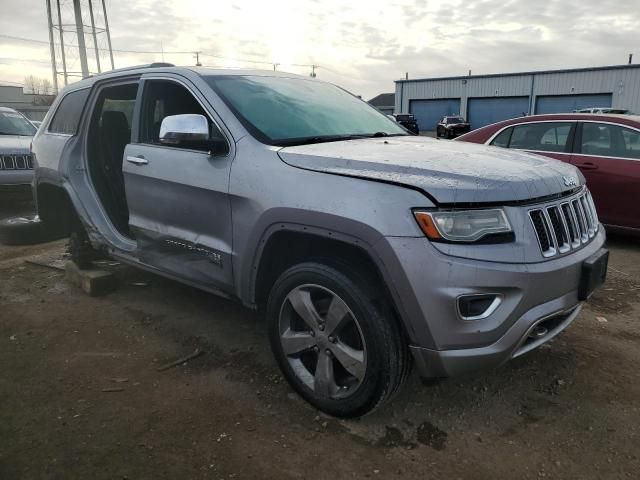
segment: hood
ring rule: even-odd
[[[400,184],[419,189],[442,204],[489,202],[505,202],[524,201],[556,194],[573,189],[584,183],[584,178],[575,167],[553,159],[517,151],[463,142],[441,141],[425,137],[408,136],[354,140],[285,147],[278,152],[281,159],[289,165],[305,169]]]
[[[20,154],[29,153],[30,149],[30,145],[33,138],[34,137],[28,136],[0,135],[0,153],[5,154]]]

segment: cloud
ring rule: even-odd
[[[165,51],[164,60],[179,64],[195,64],[192,52],[198,51],[229,58],[225,59],[202,55],[204,65],[256,67],[238,59],[264,60],[263,68],[272,68],[270,62],[281,64],[279,68],[306,75],[311,68],[294,65],[319,64],[318,77],[341,85],[366,98],[394,89],[393,81],[408,72],[411,78],[465,74],[469,68],[475,73],[492,73],[616,64],[625,63],[627,54],[638,48],[637,26],[640,19],[640,9],[622,8],[619,0],[449,0],[442,2],[427,0],[322,0],[254,0],[215,2],[204,0],[110,0],[107,4],[114,49]],[[0,80],[21,81],[26,74],[50,75],[48,45],[17,43],[0,37]],[[3,0],[0,33],[48,41],[46,13],[43,0]],[[115,53],[116,67],[162,60],[162,54],[137,54]]]

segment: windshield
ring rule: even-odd
[[[263,143],[280,146],[374,136],[407,135],[406,130],[363,101],[338,87],[331,84],[302,79],[265,76],[226,76],[209,76],[204,78],[250,132]]]
[[[31,136],[35,135],[36,129],[24,116],[16,112],[12,112],[0,111],[0,135],[8,135]]]
[[[448,117],[446,121],[447,124],[455,124],[464,123],[464,120],[460,117]]]

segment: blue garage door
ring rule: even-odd
[[[414,114],[417,120],[420,131],[431,131],[435,130],[437,124],[442,117],[448,115],[456,115],[460,113],[460,99],[438,99],[436,100],[411,100],[409,107],[410,113]]]
[[[493,97],[491,98],[470,98],[468,102],[468,119],[473,130],[490,124],[509,119],[523,116],[529,112],[529,97]]]
[[[580,109],[592,107],[611,107],[612,99],[612,94],[579,94],[577,95],[539,96],[536,99],[536,114],[555,113],[569,113]]]

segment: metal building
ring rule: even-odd
[[[579,109],[591,107],[603,107],[624,108],[640,114],[640,63],[615,66],[515,73],[403,80],[396,80],[395,113],[412,113],[416,116],[421,131],[434,130],[437,122],[444,115],[459,114],[467,118],[473,129],[502,120],[530,114],[571,112]]]

